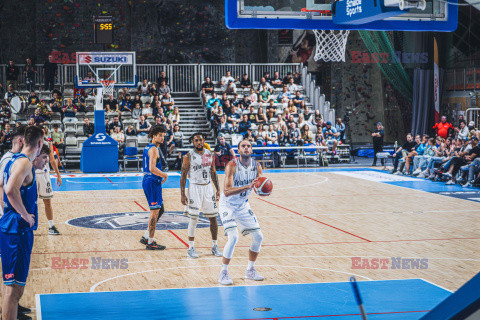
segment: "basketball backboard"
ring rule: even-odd
[[[458,20],[458,9],[456,0],[428,0],[424,1],[390,0],[348,0],[338,1],[333,9],[333,13],[337,18],[339,12],[345,14],[345,8],[359,7],[361,11],[378,5],[377,1],[381,1],[382,9],[389,12],[382,16],[378,15],[379,20],[359,20],[353,24],[344,21],[340,24],[333,21],[332,16],[332,0],[225,0],[226,26],[232,29],[305,29],[310,30],[314,29],[321,30],[383,30],[388,31],[392,30],[415,31],[456,31]],[[413,3],[418,3],[418,8],[407,8]]]
[[[102,87],[101,80],[111,80],[115,81],[114,87],[136,87],[138,83],[138,78],[136,74],[136,57],[135,52],[76,52],[76,65],[75,86],[78,88],[98,88]]]

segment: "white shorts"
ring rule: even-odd
[[[257,219],[248,202],[244,202],[246,203],[240,207],[235,207],[230,205],[224,201],[220,201],[219,206],[220,214],[220,218],[222,222],[224,229],[225,235],[227,235],[227,231],[238,227],[241,230],[239,230],[244,236],[255,230],[260,230],[260,226]]]
[[[184,213],[187,216],[193,218],[198,218],[201,210],[204,217],[212,218],[218,216],[218,207],[216,201],[216,197],[211,183],[206,185],[200,185],[190,183],[187,192],[187,200],[188,204],[185,206]]]
[[[53,198],[53,193],[51,181],[50,174],[49,172],[36,172],[36,179],[38,195],[40,199],[49,199]]]

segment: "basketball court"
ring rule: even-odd
[[[476,201],[459,199],[438,192],[454,192],[452,187],[434,183],[438,189],[422,188],[422,180],[388,175],[384,171],[361,168],[310,169],[265,170],[265,175],[274,182],[274,192],[268,197],[251,196],[251,205],[259,219],[265,238],[257,267],[267,279],[260,283],[243,280],[250,238],[241,237],[229,270],[234,282],[234,287],[220,287],[217,281],[222,259],[210,255],[210,235],[207,218],[200,221],[196,241],[200,256],[198,260],[187,259],[187,219],[182,216],[183,207],[180,202],[179,173],[171,172],[164,191],[166,213],[158,223],[155,238],[168,249],[160,252],[148,251],[138,242],[148,223],[147,205],[141,187],[141,173],[87,175],[83,174],[65,175],[53,201],[61,237],[49,237],[42,207],[40,203],[40,224],[32,257],[30,279],[22,302],[26,305],[36,305],[37,319],[99,319],[119,317],[126,319],[152,318],[163,319],[299,319],[315,318],[359,319],[360,315],[349,283],[350,276],[356,276],[369,319],[418,319],[475,275],[479,266],[478,250],[480,235],[475,226],[480,206]],[[227,239],[219,231],[219,244],[222,249]],[[255,311],[254,308],[270,308],[270,311]],[[470,209],[459,211],[454,208],[466,206]]]

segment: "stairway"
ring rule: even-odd
[[[179,94],[173,93],[172,96],[175,102],[175,106],[179,108],[180,114],[180,129],[184,135],[184,147],[188,148],[192,147],[189,141],[190,136],[196,132],[203,132],[207,137],[206,142],[213,147],[214,145],[214,139],[212,130],[210,130],[210,125],[206,119],[205,107],[203,105],[201,98],[196,94]]]

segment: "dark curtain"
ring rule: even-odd
[[[430,124],[433,118],[434,104],[434,95],[433,70],[417,69],[414,70],[413,89],[412,118],[412,127],[411,132],[414,134],[419,134],[430,133],[432,125]]]

